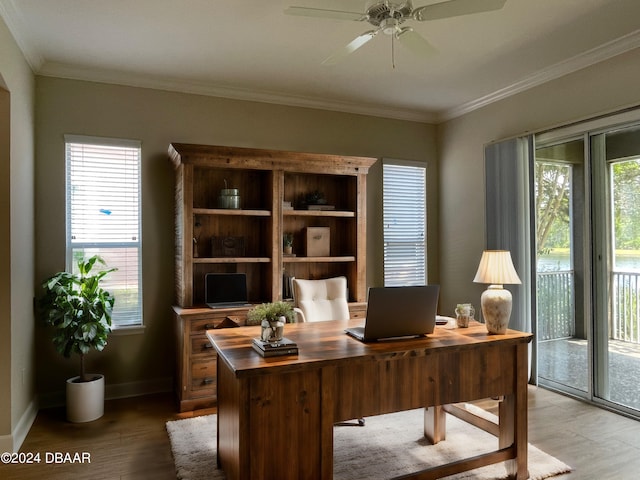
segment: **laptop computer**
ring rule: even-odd
[[[207,273],[205,276],[205,303],[211,308],[223,308],[243,306],[250,306],[247,297],[247,287],[246,274],[242,273]]]
[[[367,342],[403,337],[428,335],[434,331],[436,320],[436,314],[439,291],[439,285],[429,285],[425,286],[389,287],[371,287],[369,291],[366,317],[364,327],[355,327],[346,329],[347,333],[360,341]]]

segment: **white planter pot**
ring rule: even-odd
[[[67,380],[66,385],[66,397],[67,419],[71,422],[78,423],[89,422],[97,419],[104,415],[104,376],[96,374],[89,374],[95,379],[89,382],[78,382],[80,377],[74,377]]]

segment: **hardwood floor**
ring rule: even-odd
[[[41,410],[20,452],[41,453],[41,463],[26,465],[0,465],[0,477],[4,480],[67,480],[71,479],[110,480],[164,480],[175,479],[174,466],[165,425],[166,420],[185,418],[195,415],[215,413],[215,409],[182,414],[176,413],[173,397],[166,394],[109,401],[106,405],[104,418],[85,424],[74,424],[64,421],[64,409]],[[574,473],[553,478],[560,480],[630,480],[638,478],[640,470],[640,422],[601,409],[540,388],[529,387],[529,441],[573,467]],[[46,452],[77,453],[80,460],[84,451],[90,454],[91,464],[58,464],[46,463]]]
[[[116,479],[129,480],[175,480],[175,470],[165,425],[166,421],[193,416],[194,413],[177,413],[173,395],[169,394],[156,395],[108,401],[105,405],[105,415],[94,422],[75,424],[66,421],[64,408],[41,410],[21,448],[21,452],[40,452],[41,460],[40,464],[18,465],[0,465],[0,478],[4,480],[66,480],[71,479],[112,480]],[[90,454],[90,463],[60,464],[46,463],[46,452],[79,453],[79,459],[85,451]],[[196,412],[202,414],[216,413],[214,409]]]
[[[529,397],[529,442],[573,467],[573,473],[553,478],[560,480],[631,480],[639,478],[640,466],[640,422],[541,388],[531,387]]]

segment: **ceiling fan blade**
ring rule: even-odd
[[[424,21],[440,19],[471,14],[498,10],[504,7],[506,0],[449,0],[443,2],[425,6],[414,9],[412,13],[413,18],[419,21]]]
[[[395,34],[395,37],[407,48],[417,55],[422,56],[427,56],[432,55],[437,51],[426,39],[416,32],[410,27],[405,27]]]
[[[321,18],[326,18],[344,20],[349,20],[358,21],[363,20],[367,17],[361,13],[344,11],[322,9],[302,7],[295,6],[291,6],[284,10],[284,14],[299,16],[305,16]]]
[[[364,33],[357,37],[348,44],[332,54],[321,63],[327,65],[333,65],[337,63],[341,60],[361,47],[369,41],[375,36],[376,36],[379,30],[372,30]]]

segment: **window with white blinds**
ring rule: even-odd
[[[87,259],[97,253],[106,263],[107,268],[118,268],[103,279],[102,286],[116,298],[112,318],[113,329],[142,326],[141,243],[141,197],[140,192],[141,146],[139,141],[110,139],[67,135],[65,139],[66,147],[66,180],[67,264],[70,271],[77,271],[77,261],[81,258]],[[95,267],[105,268],[97,263]]]
[[[426,169],[421,166],[413,166],[384,162],[383,167],[383,203],[384,277],[385,286],[395,286],[426,285]]]

